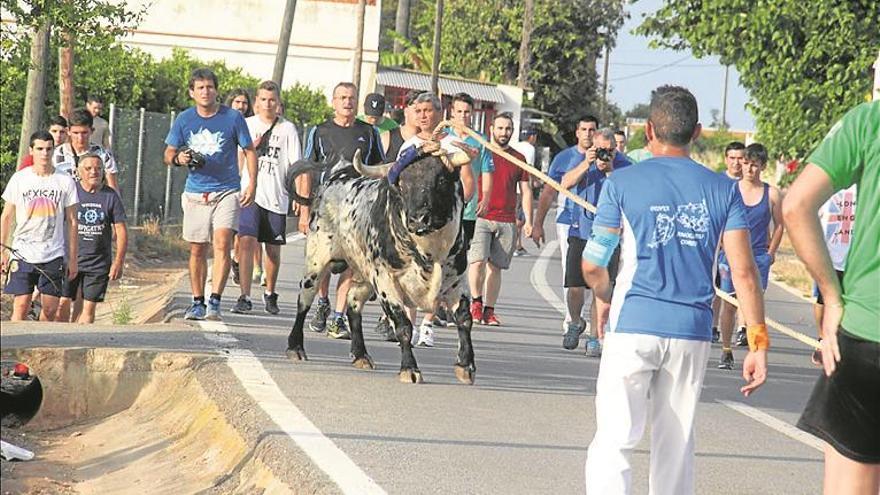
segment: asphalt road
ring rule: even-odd
[[[474,326],[477,375],[474,387],[457,383],[452,370],[458,340],[453,329],[438,329],[435,348],[414,351],[426,382],[418,386],[397,381],[400,351],[396,344],[384,342],[372,332],[378,307],[369,304],[364,319],[367,348],[379,368],[369,372],[350,366],[349,343],[306,331],[308,362],[295,364],[285,358],[286,337],[294,314],[304,243],[298,239],[284,247],[282,275],[279,287],[281,315],[265,315],[256,299],[254,314],[237,316],[229,312],[239,288],[231,284],[224,297],[224,324],[191,324],[176,320],[167,326],[117,335],[63,332],[4,334],[3,345],[116,345],[199,351],[218,350],[230,356],[230,367],[254,400],[300,450],[329,490],[351,493],[471,493],[490,494],[583,493],[585,450],[595,431],[594,402],[598,359],[584,357],[582,340],[578,351],[564,351],[561,346],[561,272],[558,253],[552,246],[541,251],[529,242],[530,256],[514,259],[511,269],[505,272],[497,312],[504,326],[493,328]],[[774,332],[769,381],[757,394],[747,399],[740,394],[741,372],[716,370],[721,347],[713,346],[696,422],[696,481],[698,494],[804,494],[821,492],[822,458],[817,441],[793,428],[819,372],[809,361],[809,350],[802,344]],[[769,316],[796,329],[813,334],[809,304],[771,284],[766,300]],[[646,493],[650,431],[633,453],[634,493]],[[188,303],[188,287],[183,283],[176,304],[182,308]],[[744,350],[736,351],[738,369]]]

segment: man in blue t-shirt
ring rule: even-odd
[[[571,350],[577,348],[580,335],[588,328],[581,315],[585,305],[585,291],[589,288],[584,280],[581,268],[582,252],[591,233],[594,213],[576,203],[572,210],[572,221],[568,234],[568,250],[566,254],[566,267],[564,281],[564,286],[567,290],[567,305],[569,322],[563,338],[563,348]],[[591,161],[585,160],[564,175],[561,182],[562,186],[569,189],[574,187],[577,194],[591,204],[596,205],[604,183],[613,171],[625,168],[631,164],[624,154],[617,151],[614,140],[615,134],[611,128],[598,130],[592,139],[593,143],[587,155],[596,157]],[[602,354],[597,332],[597,323],[594,301],[596,297],[591,295],[589,335],[586,344],[586,354],[590,357],[598,357]],[[616,261],[612,261],[609,271],[612,278],[616,275]],[[605,150],[600,155],[599,150]]]
[[[587,493],[629,493],[631,489],[630,453],[640,441],[646,424],[651,423],[652,441],[649,492],[659,494],[690,494],[694,492],[694,417],[710,349],[713,287],[713,266],[720,240],[724,242],[739,300],[749,326],[750,352],[743,364],[743,375],[748,383],[740,389],[747,397],[766,381],[766,353],[769,346],[758,274],[753,264],[744,205],[734,184],[689,158],[689,143],[700,135],[696,98],[685,88],[663,85],[652,93],[646,132],[653,158],[609,176],[602,189],[590,239],[584,251],[583,272],[596,297],[600,337],[605,322],[610,320],[598,376],[596,401],[597,431],[590,446],[585,468]],[[610,279],[606,267],[618,243],[620,247],[620,262],[612,303]]]
[[[188,166],[189,172],[182,197],[183,221],[183,238],[190,243],[190,278],[194,301],[184,317],[193,320],[220,320],[220,299],[226,283],[231,263],[230,251],[234,234],[238,229],[240,208],[249,206],[254,201],[256,182],[252,181],[244,192],[240,192],[240,177],[238,165],[238,149],[243,150],[249,177],[257,177],[257,158],[247,125],[241,113],[217,102],[217,76],[209,69],[203,68],[193,71],[189,84],[189,93],[196,105],[183,111],[174,122],[166,138],[165,163],[170,166]],[[207,256],[209,244],[213,244],[212,292],[206,306],[204,296],[207,273]]]

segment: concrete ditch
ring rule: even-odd
[[[228,392],[213,390],[229,371],[224,361],[214,356],[151,351],[99,348],[31,348],[3,350],[3,358],[26,362],[44,385],[44,400],[40,413],[26,426],[18,430],[3,429],[3,438],[8,441],[23,443],[37,454],[34,460],[22,463],[3,462],[3,493],[66,493],[89,494],[137,493],[294,493],[306,488],[293,489],[285,476],[276,476],[278,460],[267,453],[273,449],[246,432],[241,433],[229,416],[234,413],[214,399]]]

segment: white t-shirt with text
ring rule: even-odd
[[[849,188],[836,192],[819,210],[820,223],[834,269],[838,271],[844,271],[848,253],[852,238],[855,221],[856,201],[856,184]]]
[[[285,183],[289,168],[297,161],[302,158],[302,151],[298,132],[296,128],[291,122],[279,117],[278,122],[272,130],[266,154],[258,158],[258,172],[255,199],[256,204],[267,210],[283,215],[287,214],[290,200],[287,186],[294,187]],[[272,125],[263,121],[257,116],[253,116],[246,119],[248,130],[255,143]],[[249,184],[250,180],[246,165],[242,167],[241,186],[243,191]]]

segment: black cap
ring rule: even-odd
[[[378,117],[384,114],[386,102],[384,96],[378,93],[371,93],[366,96],[364,104],[364,113],[369,116],[373,116]]]

